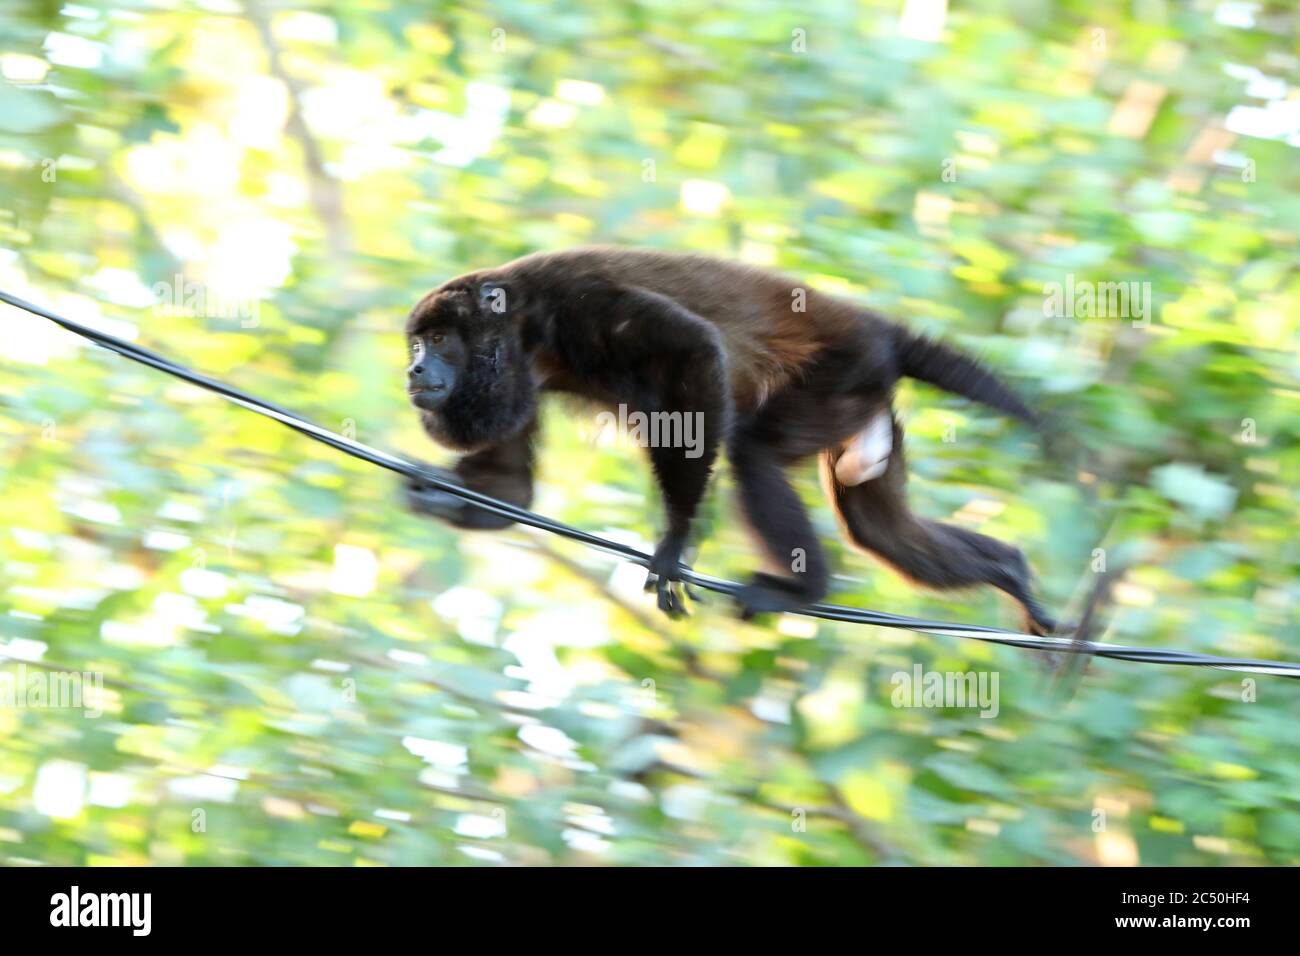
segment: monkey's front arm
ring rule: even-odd
[[[524,508],[530,507],[533,493],[534,442],[537,426],[534,418],[519,433],[504,441],[461,458],[452,471],[439,470],[446,480]],[[424,483],[412,480],[408,482],[406,491],[408,506],[414,511],[439,518],[461,528],[476,530],[498,530],[513,524],[511,520],[478,507],[454,495]]]
[[[672,618],[685,614],[684,590],[680,585],[681,557],[731,416],[726,354],[714,327],[670,298],[643,289],[599,283],[561,308],[553,327],[553,340],[545,344],[564,362],[566,376],[586,397],[620,406],[620,422],[640,421],[646,425],[623,438],[645,446],[667,510],[667,528],[650,562],[648,582],[657,590],[659,608]],[[462,458],[447,477],[479,491],[527,508],[532,498],[534,421],[517,436]],[[449,494],[413,481],[407,491],[409,506],[419,512],[433,515],[465,529],[500,529],[512,523]]]
[[[701,501],[731,416],[727,356],[716,328],[671,298],[637,287],[600,287],[586,294],[580,313],[576,308],[561,325],[570,340],[564,350],[577,380],[591,382],[597,396],[620,405],[619,421],[630,425],[624,440],[645,446],[665,504],[667,527],[650,562],[647,586],[656,588],[658,608],[674,619],[687,613],[680,578],[682,553],[688,542],[692,520]]]

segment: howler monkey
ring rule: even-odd
[[[681,413],[704,429],[691,448],[653,441],[647,452],[666,505],[667,527],[649,566],[661,610],[675,617],[685,609],[678,581],[679,562],[720,447],[726,447],[746,518],[779,574],[759,572],[736,596],[743,615],[790,610],[820,600],[828,590],[829,568],[805,509],[784,474],[790,464],[818,454],[826,490],[848,538],[917,582],[941,589],[989,583],[1020,601],[1034,630],[1045,633],[1055,626],[1031,594],[1027,562],[1017,548],[961,527],[917,517],[907,506],[902,429],[891,408],[898,378],[909,376],[997,408],[1035,426],[1038,418],[1012,391],[974,360],[943,344],[919,337],[868,310],[759,269],[697,255],[596,247],[533,255],[449,280],[419,301],[408,318],[408,391],[426,432],[438,443],[463,452],[453,478],[474,489],[526,508],[531,503],[538,393],[559,391],[645,415]],[[432,487],[416,485],[408,490],[411,506],[466,528],[499,528],[511,523]]]

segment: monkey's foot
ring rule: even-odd
[[[650,570],[647,575],[645,591],[657,591],[657,607],[671,619],[676,620],[689,616],[686,604],[686,596],[698,600],[697,594],[675,576],[656,573]]]
[[[649,564],[645,591],[655,590],[657,594],[657,607],[673,620],[689,616],[686,606],[686,597],[699,601],[698,595],[683,582],[680,576],[683,570],[681,559],[685,535],[669,533],[659,543]]]
[[[1025,631],[1038,636],[1067,635],[1073,634],[1077,629],[1077,625],[1066,624],[1062,625],[1042,608],[1035,600],[1023,605]]]
[[[751,620],[759,613],[780,613],[796,610],[810,603],[808,596],[797,583],[774,575],[761,572],[754,575],[750,583],[739,590],[735,596],[742,620]]]

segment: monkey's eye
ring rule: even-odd
[[[443,343],[445,339],[444,333],[436,332],[429,336],[430,343],[434,345],[439,345]]]
[[[415,338],[410,341],[409,347],[412,360],[417,360],[423,355],[424,347],[422,340]]]

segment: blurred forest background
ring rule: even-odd
[[[402,320],[419,295],[449,276],[537,250],[600,242],[706,252],[777,268],[975,350],[1089,450],[1081,475],[998,415],[919,385],[902,390],[916,508],[1024,545],[1051,606],[1076,608],[1102,563],[1120,575],[1105,640],[1232,655],[1300,660],[1297,333],[1300,322],[1300,12],[1289,2],[883,0],[879,2],[360,2],[0,0],[0,287],[158,350],[373,445],[441,462],[405,401]],[[674,625],[654,612],[637,567],[527,530],[474,537],[406,513],[394,477],[4,306],[0,347],[0,673],[100,673],[99,710],[0,706],[0,862],[67,864],[1300,864],[1300,686],[1283,679],[1107,661],[1093,662],[1072,698],[1052,695],[1038,655],[959,640],[793,617],[742,625],[718,599]],[[549,408],[536,511],[648,547],[659,520],[649,473],[636,449],[599,447],[590,411]],[[841,546],[811,467],[799,479],[837,556],[836,600],[905,614],[1016,627],[1018,619],[994,591],[929,595]],[[891,674],[922,668],[999,675],[1000,710],[895,708]],[[701,571],[742,577],[758,560],[737,524],[725,465],[702,523]],[[1051,309],[1049,288],[1110,282],[1149,291],[1149,310]]]

